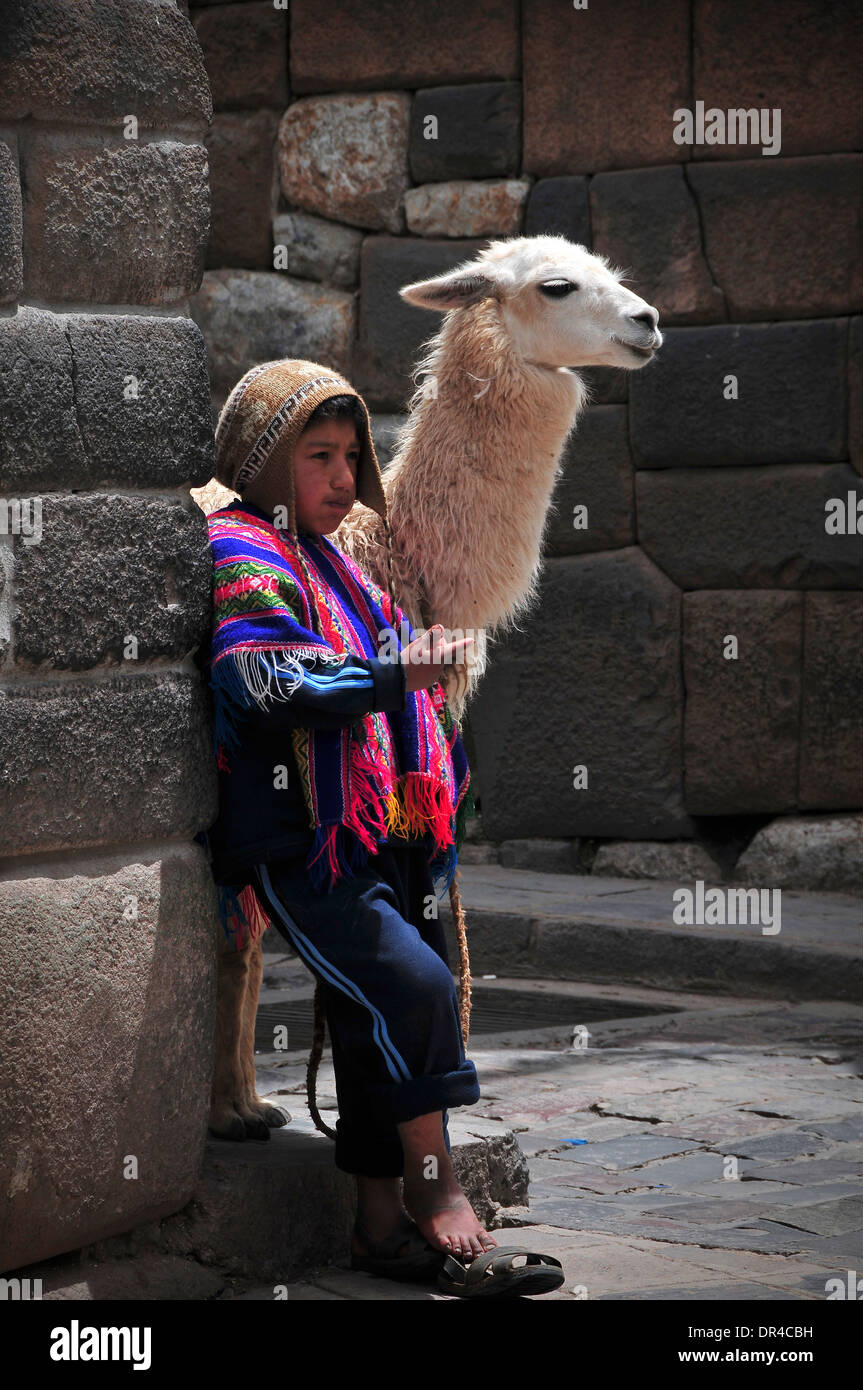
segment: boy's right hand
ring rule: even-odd
[[[432,687],[444,678],[446,667],[461,662],[468,648],[473,645],[473,638],[468,636],[454,641],[445,641],[443,635],[445,630],[442,624],[436,624],[418,637],[413,639],[400,653],[400,659],[406,666],[406,689],[410,692]]]

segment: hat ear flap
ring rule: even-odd
[[[375,451],[370,417],[368,409],[362,397],[357,392],[357,398],[360,402],[365,420],[365,439],[362,446],[357,479],[357,499],[386,520],[388,515],[386,499],[379,462]]]
[[[276,530],[286,531],[294,537],[297,533],[293,458],[287,468],[282,468],[280,476],[286,486],[287,494],[287,500],[276,504],[273,510],[273,524]]]

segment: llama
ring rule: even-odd
[[[662,342],[656,310],[620,284],[621,276],[605,259],[557,235],[495,240],[470,261],[445,274],[401,288],[404,300],[446,314],[414,374],[418,384],[393,460],[383,475],[391,529],[394,593],[414,628],[438,623],[474,634],[475,645],[464,665],[447,672],[447,698],[459,719],[488,662],[488,642],[514,624],[536,601],[543,535],[565,443],[589,395],[578,368],[604,364],[636,371],[648,362]],[[240,952],[249,960],[220,970],[216,1073],[210,1126],[224,1138],[266,1137],[266,1129],[284,1123],[282,1113],[256,1096],[251,1038],[260,974],[260,940]],[[387,551],[384,524],[375,512],[357,503],[331,539],[386,591]],[[225,504],[235,495],[213,482],[192,494],[207,513]]]
[[[543,536],[564,444],[589,396],[578,367],[607,364],[628,369],[642,368],[662,343],[656,310],[623,286],[605,260],[559,236],[519,237],[492,243],[472,261],[438,277],[403,287],[400,293],[408,303],[447,313],[413,377],[424,379],[410,402],[411,411],[384,479],[392,537],[395,592],[413,627],[435,624],[471,631],[476,643],[464,667],[448,672],[447,694],[458,718],[486,667],[489,640],[514,624],[536,602]],[[359,503],[332,538],[381,586],[386,588],[386,547],[383,521]]]

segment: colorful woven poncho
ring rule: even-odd
[[[230,770],[230,752],[238,746],[237,716],[254,704],[287,697],[303,680],[302,657],[342,662],[347,656],[378,657],[385,636],[396,651],[395,632],[414,634],[404,613],[396,606],[393,625],[389,599],[352,561],[323,535],[314,546],[273,525],[238,501],[207,518],[214,563],[214,619],[209,678],[215,699],[214,742],[220,768]],[[407,693],[404,712],[369,713],[342,730],[292,729],[286,735],[292,742],[314,838],[306,866],[313,886],[320,892],[359,869],[389,832],[428,840],[432,876],[451,884],[467,819],[474,811],[466,754],[440,684],[431,689]],[[351,597],[351,607],[343,602],[331,581],[341,579]]]

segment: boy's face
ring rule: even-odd
[[[332,533],[345,518],[356,500],[356,483],[360,454],[360,442],[353,422],[349,420],[324,420],[312,424],[302,433],[294,452],[293,465],[296,521],[298,528],[320,535]]]

